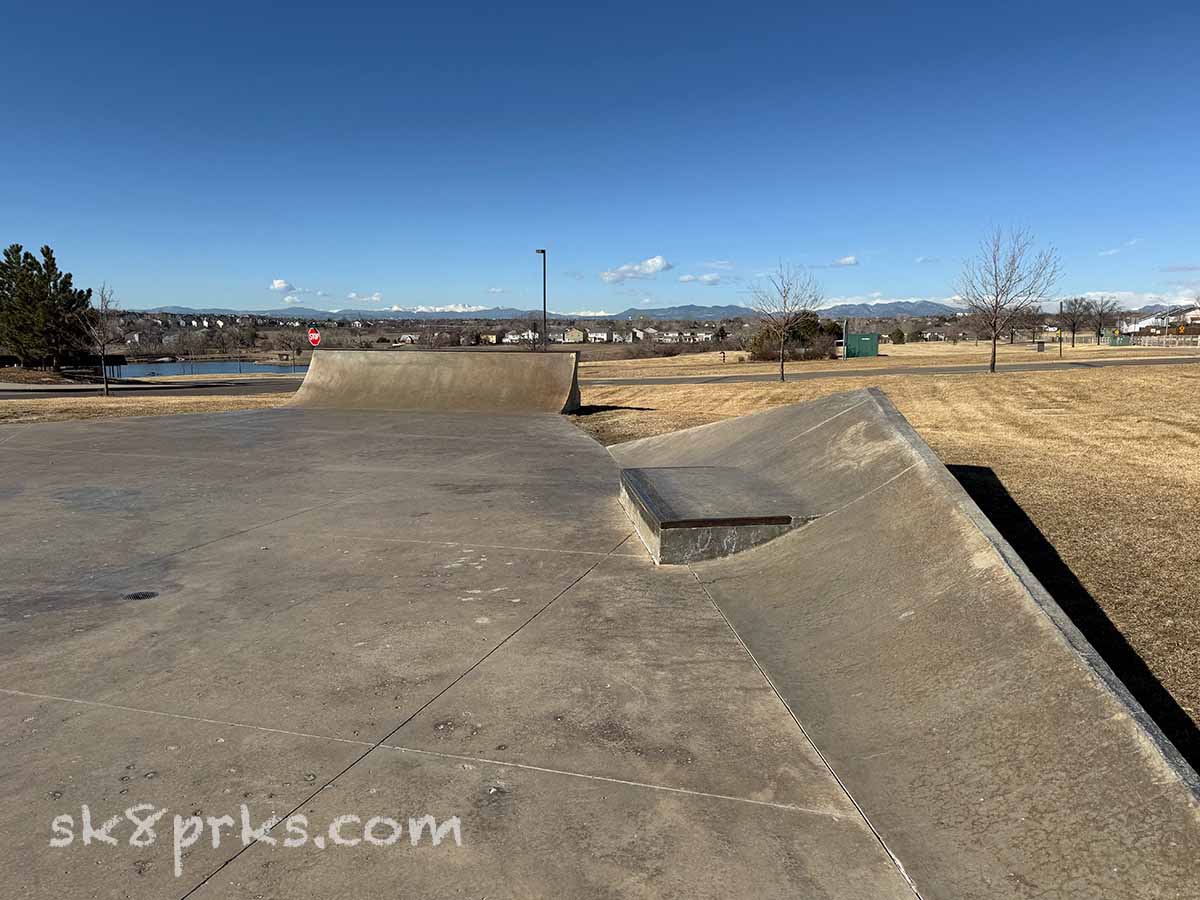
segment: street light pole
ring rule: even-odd
[[[1058,332],[1059,354],[1061,360],[1063,356],[1063,301],[1060,300],[1060,305],[1058,327]]]
[[[541,255],[543,262],[543,310],[542,347],[544,352],[547,348],[547,340],[548,336],[547,331],[547,254],[545,249],[538,249],[534,252]]]

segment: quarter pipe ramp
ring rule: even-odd
[[[579,405],[577,352],[524,352],[449,350],[376,351],[368,350],[316,350],[304,381],[290,405],[303,407],[392,410],[455,411],[498,413],[557,413],[574,411]]]

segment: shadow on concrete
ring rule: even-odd
[[[1163,686],[1044,536],[1009,493],[991,468],[953,465],[947,467],[1086,638],[1099,653],[1192,767],[1200,770],[1200,729]]]
[[[616,405],[582,405],[572,412],[571,415],[582,416],[589,415],[597,413],[622,410],[639,411],[652,411],[654,408]]]

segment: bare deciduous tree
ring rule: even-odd
[[[108,347],[114,344],[114,326],[112,314],[117,308],[117,304],[113,297],[113,290],[103,282],[93,299],[93,304],[80,314],[80,323],[93,347],[100,357],[103,396],[110,394],[106,361]]]
[[[1039,306],[1031,306],[1019,314],[1012,317],[1008,323],[1009,344],[1015,344],[1018,334],[1022,332],[1029,332],[1031,339],[1036,340],[1044,321],[1044,314]]]
[[[288,352],[290,356],[290,362],[293,372],[300,353],[309,346],[306,329],[288,327],[277,335],[277,345]]]
[[[761,319],[761,327],[779,345],[781,382],[786,380],[784,367],[786,344],[789,335],[807,318],[811,316],[823,297],[821,287],[814,277],[807,271],[781,262],[775,271],[767,276],[766,283],[757,285],[751,289],[751,306]]]
[[[1120,305],[1116,298],[1111,296],[1100,296],[1089,299],[1087,307],[1087,316],[1095,330],[1098,343],[1103,334],[1106,323],[1115,317],[1116,312],[1120,309]]]
[[[978,256],[965,261],[956,287],[959,297],[966,305],[971,319],[979,325],[991,341],[990,373],[996,371],[996,349],[999,336],[1007,331],[1012,323],[1046,300],[1061,271],[1061,266],[1057,252],[1053,247],[1039,250],[1034,247],[1034,238],[1028,230],[1016,227],[1007,232],[997,227],[981,244]]]
[[[1073,297],[1063,301],[1059,322],[1060,329],[1069,330],[1072,338],[1071,344],[1074,349],[1076,345],[1076,334],[1088,322],[1089,312],[1089,301],[1083,297]]]

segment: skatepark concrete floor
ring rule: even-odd
[[[608,452],[562,417],[278,409],[191,416],[41,424],[0,428],[0,696],[1,894],[16,897],[297,897],[378,896],[551,897],[913,897],[909,883],[689,570],[655,568],[616,501],[617,469]],[[290,847],[240,833],[242,804],[255,827],[270,816],[306,815],[313,837],[340,819],[354,846]],[[371,817],[422,818],[459,819],[462,839],[380,846],[358,838]],[[95,825],[140,803],[164,811],[151,844],[125,819],[111,830],[117,844],[81,841],[84,804]],[[215,848],[208,829],[175,858],[173,817],[231,818]],[[50,846],[59,816],[72,816],[72,843]]]

